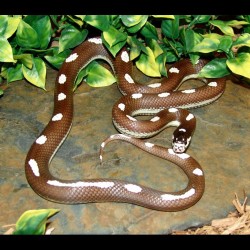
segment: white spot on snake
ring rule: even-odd
[[[36,139],[36,143],[42,145],[40,144],[44,144],[47,140],[47,137],[45,135],[41,135],[40,137]]]
[[[64,74],[62,74],[60,75],[58,80],[59,84],[64,84],[66,81],[66,75]]]
[[[137,193],[141,192],[142,188],[137,185],[131,184],[127,184],[123,186],[129,191],[135,193]]]
[[[106,182],[102,181],[98,182],[84,182],[80,181],[72,183],[64,183],[57,180],[48,180],[47,182],[48,184],[53,186],[68,187],[91,187],[108,188],[114,186],[114,182]]]
[[[147,85],[148,87],[153,88],[157,88],[161,86],[161,83],[155,83]]]
[[[178,109],[176,108],[169,108],[168,110],[169,112],[174,113],[178,111]]]
[[[127,62],[125,63],[129,62],[129,56],[127,52],[128,51],[123,51],[121,55],[121,57],[122,61]]]
[[[168,150],[169,154],[175,155],[175,151],[174,153],[173,149],[169,148]]]
[[[150,121],[155,122],[161,119],[160,118],[159,116],[157,116],[153,117]]]
[[[132,121],[137,121],[135,118],[128,115],[126,115],[127,118]]]
[[[30,166],[35,176],[40,176],[39,170],[37,162],[33,159],[30,159],[28,163]]]
[[[191,93],[195,93],[196,90],[194,89],[190,89],[181,91],[183,93],[190,94]]]
[[[60,93],[59,95],[58,93],[58,101],[62,101],[62,100],[66,99],[66,95],[64,93]]]
[[[103,158],[101,154],[100,157],[99,155],[101,162]]]
[[[191,156],[185,153],[175,153],[173,149],[171,148],[168,149],[169,154],[178,156],[178,157],[182,159],[186,159],[190,157]]]
[[[170,201],[179,199],[183,199],[188,198],[195,194],[195,190],[196,189],[192,188],[185,193],[180,195],[168,194],[161,195],[162,200]]]
[[[125,104],[121,103],[118,105],[118,108],[123,111],[125,110]]]
[[[134,83],[134,81],[129,74],[126,73],[124,77],[125,77],[126,81],[129,83]]]
[[[186,132],[186,129],[182,128],[180,128],[179,131]]]
[[[193,174],[200,176],[204,175],[203,174],[202,170],[198,168],[197,168],[193,170]]]
[[[188,121],[194,118],[194,115],[190,113],[186,118],[187,122]]]
[[[212,82],[208,83],[208,86],[215,87],[217,87],[217,82]]]
[[[105,142],[102,142],[101,147],[104,148],[105,146]]]
[[[179,73],[179,69],[175,67],[173,67],[169,69],[169,72],[172,73]]]
[[[89,38],[88,41],[92,43],[98,44],[102,44],[102,39],[100,38]]]
[[[157,95],[160,97],[166,97],[170,95],[170,93],[166,92],[164,92]]]
[[[151,148],[155,145],[154,144],[149,142],[145,142],[145,146]]]
[[[71,54],[65,61],[68,63],[69,62],[75,61],[77,59],[78,55],[77,53],[75,53]]]
[[[57,121],[61,120],[63,116],[62,113],[59,113],[57,114],[52,117],[52,121]]]
[[[179,153],[177,154],[176,154],[179,158],[184,159],[186,159],[190,157],[191,156],[185,153]]]
[[[133,99],[138,99],[142,97],[142,94],[140,93],[136,93],[132,94],[132,96]]]

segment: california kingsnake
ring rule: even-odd
[[[159,83],[148,85],[134,83],[132,76],[132,66],[128,53],[124,48],[114,60],[104,46],[100,38],[91,38],[75,48],[63,64],[59,71],[56,79],[54,97],[54,110],[50,121],[42,132],[32,145],[27,155],[25,164],[26,179],[35,192],[44,198],[55,202],[71,204],[97,202],[124,202],[134,204],[161,211],[176,211],[185,209],[195,204],[203,195],[205,184],[203,170],[197,161],[184,152],[188,146],[195,126],[195,117],[185,109],[208,104],[218,99],[223,93],[225,86],[225,78],[208,80],[205,85],[195,89],[183,90],[176,90],[184,80],[195,76],[206,62],[201,60],[194,67],[189,60],[182,60],[173,65],[168,71],[168,78]],[[73,89],[78,73],[91,61],[98,58],[105,59],[112,67],[117,77],[118,86],[124,96],[115,103],[112,111],[113,123],[122,134],[112,135],[101,144],[100,157],[102,161],[103,150],[106,144],[113,140],[121,140],[126,141],[152,154],[172,162],[180,167],[188,177],[189,181],[185,189],[177,192],[167,192],[159,191],[137,184],[115,179],[90,179],[69,181],[56,178],[49,172],[49,164],[60,146],[66,138],[72,125],[73,113]],[[169,126],[178,126],[174,133],[173,148],[167,148],[156,145],[139,138],[144,138],[152,136]],[[150,120],[146,121],[137,120],[134,116],[142,114],[155,115]]]

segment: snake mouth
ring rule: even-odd
[[[176,153],[184,153],[186,149],[187,148],[185,143],[179,142],[174,142],[172,143],[173,151]]]

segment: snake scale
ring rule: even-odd
[[[191,207],[202,197],[205,186],[204,173],[199,163],[185,152],[190,142],[195,125],[195,117],[187,109],[206,105],[218,99],[222,94],[225,88],[225,78],[207,79],[206,84],[194,89],[178,90],[179,86],[187,79],[194,77],[207,62],[201,60],[194,66],[187,58],[176,62],[168,71],[168,77],[160,82],[146,85],[135,83],[132,77],[132,63],[129,59],[129,55],[126,49],[122,49],[114,59],[103,45],[101,38],[90,38],[75,48],[62,65],[56,77],[54,96],[54,110],[50,121],[32,145],[25,160],[25,170],[27,181],[35,192],[42,197],[53,202],[72,204],[98,202],[123,202],[133,204],[160,211],[178,211]],[[49,165],[53,157],[68,135],[72,125],[73,115],[73,89],[78,73],[94,59],[104,59],[110,64],[117,78],[118,87],[123,95],[113,106],[112,115],[113,123],[120,133],[112,135],[101,144],[100,151],[100,159],[102,160],[103,148],[110,142],[114,140],[120,140],[128,142],[156,156],[172,162],[181,168],[188,177],[188,184],[183,190],[172,192],[159,191],[151,188],[127,181],[114,179],[104,179],[66,180],[57,178],[50,173]],[[173,134],[173,148],[167,148],[148,142],[141,138],[151,137],[169,126],[177,126]],[[135,117],[144,114],[154,116],[149,120],[140,120]]]

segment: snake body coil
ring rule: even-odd
[[[225,86],[225,79],[215,79],[198,88],[180,91],[176,90],[188,76],[197,74],[206,62],[201,61],[194,67],[189,60],[182,60],[171,67],[168,72],[169,77],[162,82],[149,85],[143,85],[135,83],[132,77],[132,66],[127,51],[123,49],[114,60],[103,46],[100,38],[92,38],[79,45],[64,62],[57,75],[54,96],[54,110],[50,121],[42,132],[32,145],[27,155],[25,163],[25,171],[28,182],[35,192],[44,198],[55,202],[71,204],[97,202],[124,202],[134,204],[161,211],[176,211],[185,209],[193,205],[201,198],[204,191],[205,183],[203,170],[197,161],[184,152],[188,146],[195,126],[195,117],[185,109],[208,104],[218,99],[223,93]],[[122,134],[112,135],[101,144],[100,156],[101,160],[104,147],[109,141],[120,140],[126,141],[152,154],[172,162],[180,167],[185,173],[189,180],[186,188],[177,192],[168,192],[160,191],[137,184],[115,179],[89,179],[77,181],[62,180],[53,176],[49,170],[49,165],[54,155],[67,136],[72,125],[73,113],[73,88],[79,71],[91,61],[98,58],[104,59],[111,65],[117,76],[118,87],[124,96],[115,103],[112,113],[113,123]],[[169,126],[178,126],[174,133],[173,148],[166,148],[138,139],[152,136]],[[156,115],[148,121],[137,120],[135,116],[142,114]]]

